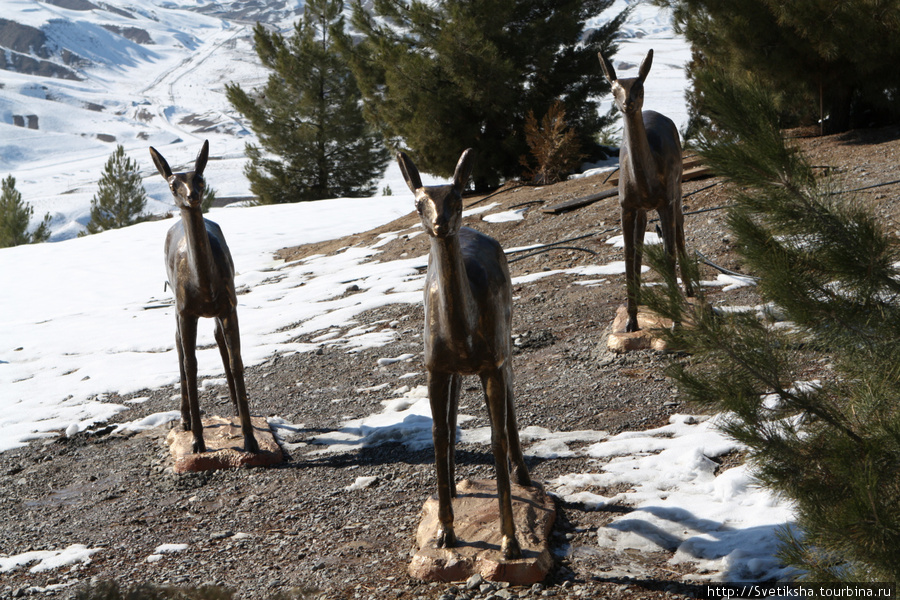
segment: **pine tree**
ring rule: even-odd
[[[362,115],[359,91],[354,77],[335,44],[336,36],[343,35],[342,0],[309,0],[305,5],[303,18],[296,23],[293,36],[288,39],[258,23],[253,31],[257,54],[264,65],[273,71],[263,89],[248,94],[235,82],[226,86],[227,96],[234,108],[250,121],[250,126],[259,138],[259,146],[247,143],[246,150],[249,161],[245,170],[253,192],[262,203],[280,203],[339,197],[371,196],[376,190],[377,181],[383,174],[389,158],[380,137],[368,125]]]
[[[397,0],[374,0],[371,11],[355,0],[352,25],[365,36],[358,45],[344,44],[363,93],[367,118],[389,139],[405,144],[421,169],[439,176],[451,176],[460,150],[471,146],[479,153],[473,177],[478,190],[519,174],[519,158],[528,152],[524,131],[527,114],[543,115],[560,99],[581,147],[590,154],[600,149],[593,138],[613,117],[599,115],[597,99],[610,89],[599,68],[597,52],[611,57],[616,47],[613,40],[626,15],[622,13],[596,29],[585,32],[585,21],[612,6],[612,0],[567,0],[553,3],[546,0],[437,0],[433,2]]]
[[[216,199],[217,193],[215,189],[210,186],[206,186],[203,199],[201,203],[201,213],[208,213],[212,207]]]
[[[655,0],[656,4],[673,9],[676,27],[691,43],[695,55],[688,70],[695,86],[691,93],[694,115],[702,117],[704,88],[697,76],[705,70],[721,70],[738,79],[752,73],[769,83],[777,93],[777,107],[797,124],[814,123],[823,117],[823,132],[839,132],[853,127],[900,120],[900,83],[895,66],[900,58],[900,4],[895,0],[794,0],[790,2],[779,0]]]
[[[118,144],[116,149],[110,156],[99,181],[99,189],[92,199],[90,213],[91,219],[82,235],[92,234],[107,230],[124,227],[145,220],[147,215],[143,214],[147,198],[138,169],[137,162],[127,157],[123,146]]]
[[[779,308],[796,329],[773,328],[751,315],[716,316],[712,311],[687,309],[674,281],[668,281],[666,295],[646,290],[642,296],[652,308],[682,322],[686,310],[695,324],[669,333],[671,344],[688,351],[690,358],[670,369],[685,398],[728,416],[725,431],[748,447],[751,461],[761,482],[795,503],[798,532],[785,534],[783,558],[807,573],[808,581],[873,582],[900,581],[900,342],[900,247],[872,212],[826,180],[817,179],[802,153],[786,145],[776,121],[779,113],[774,94],[764,89],[761,80],[746,81],[710,73],[703,82],[707,104],[720,128],[719,135],[702,138],[699,150],[712,167],[731,183],[735,201],[727,219],[746,268],[757,277],[760,296]],[[664,253],[652,249],[652,264],[666,274]]]
[[[15,178],[11,175],[2,181],[2,195],[0,195],[0,248],[32,243],[38,243],[46,241],[50,235],[50,216],[48,212],[42,221],[34,231],[29,233],[28,228],[33,212],[33,206],[23,201],[21,193],[15,187]]]

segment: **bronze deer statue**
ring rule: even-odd
[[[423,187],[418,170],[406,154],[398,152],[398,161],[405,180],[415,196],[416,209],[430,240],[430,249],[424,294],[425,313],[424,342],[425,365],[428,372],[428,390],[432,414],[440,524],[436,542],[438,547],[448,548],[456,546],[451,499],[456,496],[455,469],[455,451],[457,416],[461,377],[468,374],[479,374],[485,395],[491,423],[491,444],[495,462],[502,538],[501,551],[505,559],[521,558],[521,550],[516,538],[512,512],[510,478],[525,486],[532,485],[520,446],[513,403],[513,375],[511,363],[511,282],[506,258],[499,242],[488,236],[462,225],[462,193],[470,177],[474,162],[473,150],[467,149],[456,166],[452,184]]]
[[[208,160],[209,144],[206,140],[196,159],[193,171],[174,174],[163,156],[151,146],[150,154],[159,172],[167,181],[182,218],[168,230],[165,245],[165,257],[169,287],[174,291],[177,323],[176,340],[180,371],[182,427],[193,434],[193,452],[198,453],[205,451],[197,388],[196,342],[198,318],[215,318],[215,337],[223,362],[230,394],[235,411],[240,418],[245,451],[259,453],[250,418],[240,348],[233,260],[220,227],[202,216],[201,205],[205,190],[204,170]]]
[[[684,272],[685,242],[684,238],[681,182],[683,165],[679,133],[672,120],[654,111],[642,111],[644,95],[644,82],[652,65],[653,52],[652,48],[641,63],[637,78],[618,79],[611,63],[599,54],[602,71],[611,84],[615,104],[623,114],[624,122],[623,141],[620,152],[620,171],[618,187],[626,266],[627,306],[626,332],[638,331],[637,309],[640,286],[640,275],[644,237],[647,221],[647,211],[656,210],[659,216],[664,246],[673,270],[678,258],[687,297],[693,296],[693,289]]]

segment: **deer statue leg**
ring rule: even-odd
[[[455,450],[458,410],[460,390],[462,376],[458,374],[452,374],[450,377],[449,398],[448,415],[448,432],[449,440],[448,461],[448,478],[451,498],[457,497],[455,473]]]
[[[637,209],[630,209],[623,206],[621,213],[621,220],[624,244],[626,289],[627,297],[627,318],[625,332],[633,332],[639,330],[637,318],[637,293],[639,285],[638,277],[639,273],[635,273],[635,259],[636,255],[635,242],[635,224],[637,213]]]
[[[636,212],[634,228],[634,268],[635,280],[637,284],[635,290],[635,300],[638,305],[640,304],[640,285],[642,278],[642,261],[647,222],[647,211],[639,209]]]
[[[501,552],[504,558],[508,560],[521,558],[521,550],[515,535],[515,526],[512,512],[510,475],[508,461],[509,445],[507,425],[507,369],[501,368],[490,372],[481,373],[481,377],[491,421],[491,444],[495,462],[502,542],[501,543]]]
[[[511,469],[511,477],[519,486],[532,486],[528,469],[525,463],[519,438],[517,421],[514,407],[513,378],[510,362],[508,360],[504,365],[506,388],[506,429],[509,448],[508,452]]]
[[[663,243],[668,262],[667,268],[671,270],[672,276],[675,276],[677,255],[676,252],[676,225],[673,212],[674,212],[672,205],[658,211],[660,226],[663,236]]]
[[[450,392],[452,376],[448,373],[429,370],[428,377],[428,389],[433,421],[432,429],[434,446],[438,493],[438,519],[440,524],[437,534],[436,546],[440,548],[450,548],[456,546],[456,538],[453,525],[452,490],[450,475],[450,438],[449,423],[450,405],[452,398]]]
[[[231,363],[222,324],[221,319],[215,319],[215,339],[220,352],[226,376],[226,380],[229,389],[229,393],[232,403],[235,416],[240,416],[233,373],[231,367]]]
[[[194,453],[200,453],[206,450],[203,434],[202,423],[199,406],[197,383],[196,337],[197,333],[197,317],[178,315],[178,330],[181,341],[182,370],[185,376],[190,420],[190,428],[193,438],[192,448]]]
[[[680,200],[681,196],[681,189],[679,185],[677,191],[678,195],[677,202],[673,202],[674,210],[674,223],[675,243],[678,262],[680,266],[681,274],[686,296],[693,297],[694,293],[691,281],[686,275],[685,270],[685,261],[687,257],[685,249],[684,222],[683,208]]]
[[[217,319],[221,324],[228,352],[230,368],[234,379],[238,410],[244,442],[244,451],[254,453],[259,453],[259,447],[255,438],[251,421],[244,379],[244,369],[241,357],[240,337],[236,310],[232,310],[230,314]]]
[[[176,328],[176,348],[178,356],[180,376],[181,400],[181,423],[184,431],[191,431],[191,426],[190,407],[184,358],[184,351],[180,327],[180,318],[178,318]]]

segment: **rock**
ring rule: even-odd
[[[636,332],[625,332],[625,327],[627,320],[627,306],[620,306],[615,317],[607,343],[607,349],[617,353],[626,353],[632,351],[650,349],[665,353],[668,349],[665,340],[655,334],[654,330],[671,329],[673,325],[672,321],[652,312],[647,307],[639,306],[637,316],[640,330]],[[694,306],[697,302],[695,298],[688,298],[688,303]],[[690,327],[690,321],[686,319],[681,325]]]
[[[265,417],[252,417],[251,421],[260,450],[257,455],[243,451],[243,436],[241,432],[239,419],[235,417],[228,419],[217,416],[203,418],[203,436],[207,448],[207,452],[196,454],[192,452],[192,432],[172,429],[167,436],[170,452],[174,460],[174,473],[194,472],[234,468],[245,466],[269,466],[283,462],[283,454],[272,434]]]
[[[627,321],[627,307],[619,306],[607,344],[609,350],[619,353],[624,353],[637,350],[653,349],[659,351],[666,351],[665,341],[654,335],[653,329],[668,329],[672,327],[672,321],[661,317],[643,307],[639,307],[637,316],[640,330],[635,332],[625,332],[625,325]]]
[[[484,580],[509,582],[514,585],[528,585],[543,580],[553,564],[549,544],[549,538],[556,515],[554,502],[539,486],[531,487],[512,485],[512,504],[517,536],[524,558],[506,561],[500,553],[501,534],[496,486],[495,481],[475,480],[464,480],[457,485],[458,496],[453,500],[454,526],[458,545],[452,549],[434,548],[437,526],[438,499],[434,495],[425,502],[422,519],[417,532],[418,549],[410,563],[409,572],[412,577],[426,581],[467,581],[466,590],[481,589]]]

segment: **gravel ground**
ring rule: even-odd
[[[390,345],[353,354],[325,346],[313,353],[274,356],[246,372],[252,412],[305,425],[292,439],[287,462],[277,467],[174,476],[161,428],[131,435],[87,434],[52,439],[0,454],[0,552],[9,555],[81,544],[99,549],[88,563],[34,574],[20,568],[0,575],[0,599],[39,595],[67,597],[88,582],[115,581],[126,587],[141,582],[178,586],[216,584],[235,590],[239,597],[254,598],[297,589],[312,589],[323,599],[372,599],[665,598],[691,595],[696,591],[682,583],[690,565],[668,565],[669,553],[616,553],[596,546],[596,531],[628,506],[591,511],[561,502],[552,542],[558,561],[545,582],[531,587],[506,587],[475,581],[453,584],[426,584],[408,578],[406,571],[422,504],[435,487],[432,451],[413,452],[396,443],[335,455],[310,454],[312,437],[337,428],[344,419],[380,412],[387,390],[359,392],[386,383],[395,390],[400,374],[421,370],[421,305],[393,305],[363,314],[357,321],[396,329]],[[623,276],[612,276],[595,288],[575,284],[572,275],[556,275],[514,287],[514,313],[516,400],[520,428],[535,425],[558,431],[590,429],[613,433],[659,427],[674,413],[688,411],[662,373],[668,362],[687,358],[647,351],[618,356],[604,351],[607,330],[624,296]],[[511,263],[512,276],[621,259],[621,251],[604,242],[617,232],[618,212],[615,198],[559,215],[545,215],[539,208],[603,189],[603,177],[590,177],[541,188],[508,189],[485,201],[527,210],[523,221],[492,224],[471,216],[467,223],[497,238],[507,249],[594,234],[565,245],[580,248],[555,250]],[[825,166],[850,188],[898,179],[899,129],[891,128],[834,137],[798,139],[816,165]],[[722,266],[741,271],[720,211],[715,210],[686,217],[687,244]],[[284,249],[281,256],[292,259],[374,241],[378,234],[414,226],[417,218],[412,214],[377,230],[327,243]],[[728,204],[728,189],[709,178],[685,183],[686,212]],[[458,478],[493,478],[490,447],[469,444],[457,447]],[[584,458],[538,460],[527,460],[536,481],[599,468]],[[898,184],[862,192],[862,197],[898,231]],[[178,407],[170,387],[133,394],[150,398],[122,415],[129,420]],[[462,412],[478,416],[463,427],[487,426],[487,415],[475,377],[463,383]],[[422,255],[428,250],[424,234],[384,245],[379,260]],[[729,292],[711,289],[710,302],[739,305],[758,303],[749,287]],[[200,405],[211,413],[230,414],[230,401],[223,387],[204,392]],[[147,562],[156,547],[169,543],[189,544],[189,549]],[[361,476],[377,476],[374,486],[349,492],[344,489]],[[410,361],[379,367],[378,357],[415,354]],[[423,372],[403,381],[410,386],[425,384]],[[118,403],[128,399],[112,394],[107,400]],[[467,207],[481,200],[466,198]]]

